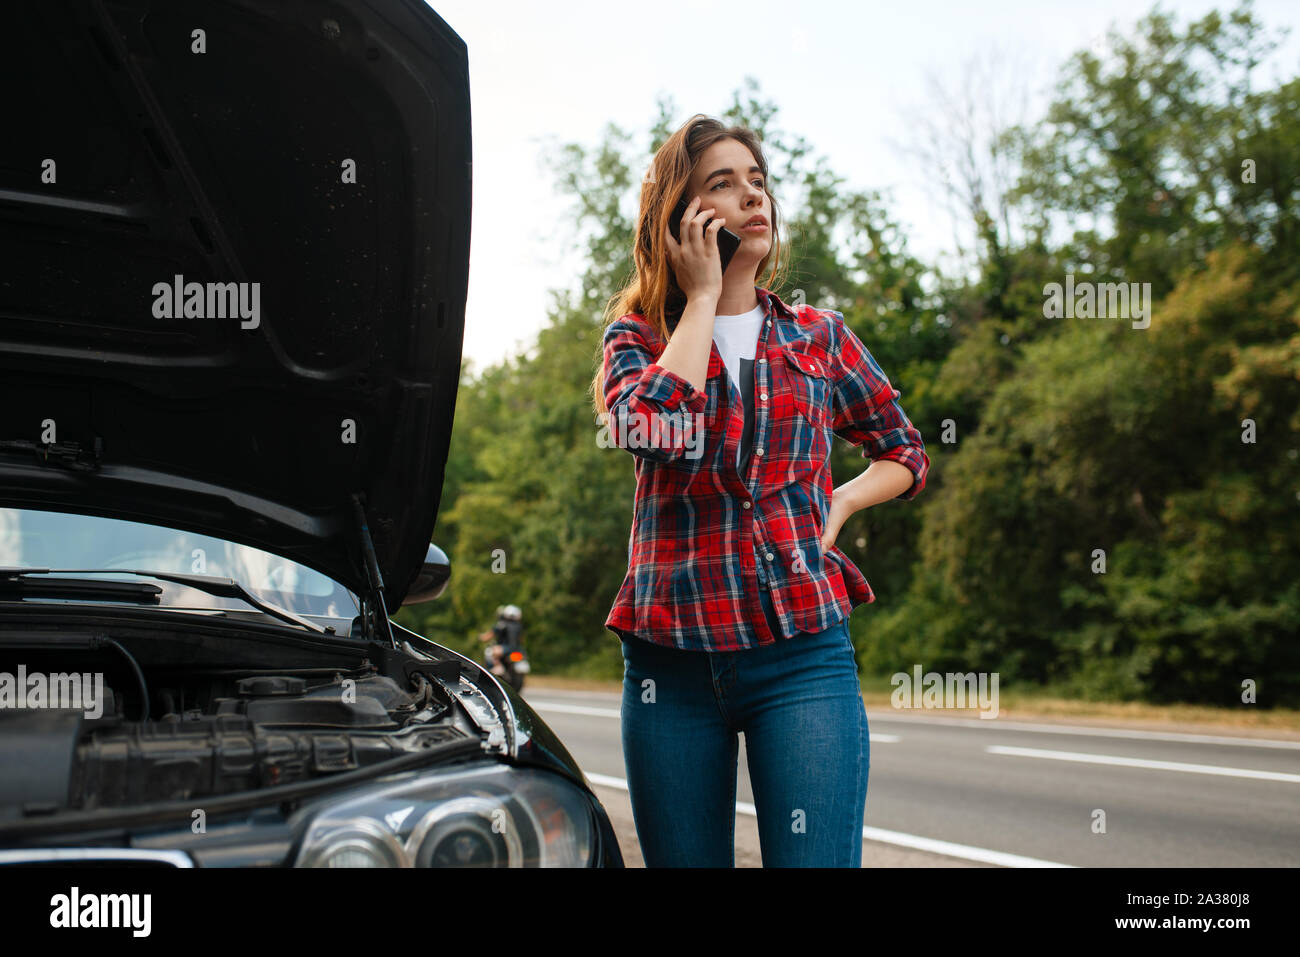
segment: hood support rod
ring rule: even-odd
[[[353,512],[363,553],[370,593],[366,598],[363,619],[366,636],[369,640],[377,640],[385,635],[388,642],[395,650],[398,646],[389,621],[384,594],[384,585],[360,496],[354,493],[352,497]]]

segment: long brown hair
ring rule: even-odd
[[[786,268],[778,232],[778,204],[769,187],[769,167],[758,137],[746,127],[723,125],[719,120],[697,113],[663,143],[651,161],[650,172],[642,183],[634,254],[635,276],[608,301],[603,321],[597,371],[590,388],[598,418],[608,412],[604,392],[603,334],[610,324],[630,312],[642,315],[662,340],[669,341],[669,320],[675,324],[685,308],[686,298],[673,276],[664,236],[672,210],[684,195],[700,157],[714,142],[731,137],[748,147],[760,169],[772,211],[771,233],[772,243],[768,253],[758,264],[756,276],[770,265],[768,276],[757,285],[774,290]]]

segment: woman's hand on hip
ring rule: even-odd
[[[841,529],[851,512],[844,497],[832,495],[831,502],[826,523],[819,541],[823,555],[833,547]]]

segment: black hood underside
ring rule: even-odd
[[[471,157],[467,52],[462,40],[420,0],[267,3],[157,0],[22,0],[7,5],[0,55],[7,93],[0,144],[0,505],[86,512],[189,529],[260,547],[317,569],[362,593],[369,581],[352,498],[362,501],[390,609],[399,605],[424,557],[438,508],[459,376],[469,252]]]

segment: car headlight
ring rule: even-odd
[[[364,789],[314,811],[308,822],[294,866],[307,867],[585,867],[590,861],[595,833],[588,796],[570,781],[550,772],[496,764],[455,771],[426,772]]]

